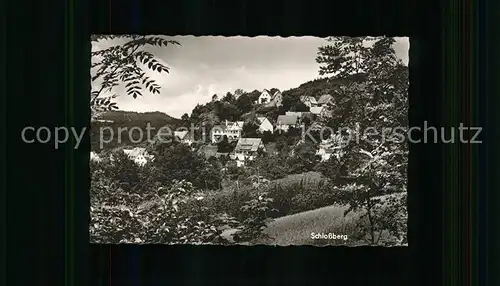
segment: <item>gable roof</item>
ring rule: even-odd
[[[261,144],[263,139],[259,138],[240,138],[234,150],[236,152],[241,151],[245,151],[256,152]]]
[[[227,129],[234,130],[238,130],[243,128],[244,122],[245,121],[241,121],[231,122],[227,121],[224,125],[225,125]]]
[[[302,102],[309,101],[314,104],[318,103],[317,102],[316,98],[312,96],[301,96],[300,99]]]
[[[188,136],[186,136],[188,133],[188,131],[174,131],[174,136],[178,137],[180,139],[178,140],[188,139]]]
[[[266,121],[270,121],[265,117],[257,117],[257,119],[261,125],[264,121],[268,120]]]
[[[127,156],[129,158],[135,162],[135,163],[142,164],[146,162],[148,161],[146,160],[152,160],[154,157],[154,155],[150,155],[146,150],[146,148],[138,147],[136,147],[132,149],[123,149],[123,151]]]
[[[327,103],[334,98],[329,94],[325,94],[320,97],[320,99],[316,102],[319,104],[323,104]]]
[[[283,95],[280,93],[282,92],[278,90],[272,95],[272,99],[270,100],[274,101],[278,95]]]
[[[123,149],[123,152],[130,157],[134,157],[133,158],[137,157],[141,155],[148,155],[146,149],[141,147],[136,147],[132,149]]]
[[[239,130],[243,128],[244,122],[245,121],[239,121],[233,122],[225,121],[220,124],[212,126],[212,130],[226,131],[224,130]]]
[[[298,116],[294,115],[279,115],[276,122],[277,122],[278,125],[294,125],[298,123]]]
[[[267,89],[263,89],[259,96],[259,97],[263,95],[265,93],[266,93],[271,97],[272,96],[271,92]]]

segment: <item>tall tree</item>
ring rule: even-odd
[[[290,173],[294,173],[297,174],[305,172],[312,171],[319,162],[320,156],[316,155],[316,148],[313,143],[309,142],[305,142],[295,147],[294,152],[292,156],[288,158],[287,163],[290,167]]]
[[[182,122],[184,125],[189,124],[190,117],[189,116],[187,113],[184,113],[181,117]]]
[[[241,97],[240,95],[236,101],[236,104],[237,106],[243,114],[248,112],[252,109],[253,103],[251,97],[246,94],[242,94]]]
[[[320,48],[318,54],[317,61],[320,65],[320,75],[332,74],[339,79],[348,79],[338,90],[335,105],[329,107],[333,116],[324,123],[336,129],[339,125],[331,126],[332,120],[336,120],[335,124],[340,124],[345,132],[337,133],[332,139],[333,153],[329,163],[332,171],[328,173],[339,200],[350,206],[346,213],[357,210],[363,210],[369,223],[367,230],[373,244],[378,243],[383,231],[388,231],[404,242],[406,238],[405,226],[407,221],[393,221],[397,216],[381,216],[382,205],[393,199],[391,206],[397,212],[406,212],[406,177],[408,146],[404,136],[397,137],[395,131],[399,129],[407,130],[407,109],[408,69],[396,56],[393,46],[395,39],[386,37],[372,38],[356,38],[342,37],[330,39],[331,44]],[[363,73],[363,76],[355,79],[351,76]],[[394,196],[395,192],[403,195]]]
[[[259,127],[259,124],[257,120],[255,119],[245,122],[242,128],[242,137],[245,138],[254,138],[259,137],[258,131]]]
[[[235,97],[231,92],[227,92],[223,99],[223,101],[227,102],[228,103],[233,103],[235,101]]]
[[[158,36],[124,35],[92,35],[91,40],[95,44],[104,42],[109,43],[112,39],[125,42],[121,44],[116,44],[109,47],[91,52],[92,61],[91,68],[92,77],[91,78],[93,87],[99,86],[91,92],[90,102],[94,116],[101,111],[119,109],[113,99],[120,95],[116,94],[109,96],[104,96],[103,92],[112,92],[118,86],[123,85],[126,90],[126,94],[135,98],[143,94],[143,88],[154,94],[159,94],[161,88],[152,78],[148,77],[146,71],[147,69],[161,73],[169,73],[169,68],[156,59],[156,57],[150,52],[146,50],[151,47],[166,47],[172,45],[179,45],[178,42]]]

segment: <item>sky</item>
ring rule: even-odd
[[[143,96],[136,99],[126,95],[124,87],[117,87],[110,93],[105,95],[119,94],[116,100],[119,109],[138,112],[159,111],[174,117],[180,118],[184,113],[190,114],[192,110],[198,103],[202,104],[211,100],[213,94],[223,96],[228,92],[240,88],[246,91],[261,90],[265,88],[277,88],[283,91],[288,89],[297,87],[301,84],[319,77],[319,65],[314,61],[319,47],[328,43],[325,38],[311,37],[269,37],[265,36],[257,37],[174,36],[168,38],[179,42],[180,46],[171,46],[160,48],[148,48],[149,52],[153,53],[158,61],[169,67],[170,74],[156,72],[146,69],[147,75],[162,87],[159,95],[143,91]],[[397,38],[394,46],[397,56],[407,64],[408,60],[409,42],[408,38]],[[120,40],[111,40],[92,44],[93,51],[119,44]]]

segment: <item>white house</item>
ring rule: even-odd
[[[90,156],[90,161],[99,162],[101,162],[101,158],[98,155],[98,154],[93,151],[91,151]]]
[[[300,99],[305,105],[311,108],[317,106],[318,103],[315,97],[311,96],[301,96]]]
[[[282,105],[282,95],[280,91],[278,90],[272,94],[270,90],[264,89],[259,96],[259,97],[256,102],[258,104],[263,104],[267,107],[275,106],[277,107]]]
[[[258,129],[260,133],[262,133],[266,131],[270,131],[272,134],[274,128],[271,122],[265,117],[257,117],[257,121],[258,120],[260,124],[259,129]]]
[[[132,160],[137,164],[141,166],[145,165],[148,162],[154,159],[154,155],[149,155],[145,148],[135,147],[137,148],[131,149],[123,149],[123,152]]]
[[[298,127],[299,125],[299,119],[301,118],[295,115],[279,115],[276,121],[276,129],[282,130],[286,132],[291,127]]]
[[[282,105],[282,93],[278,90],[273,94],[269,103],[265,105],[267,106],[265,107],[269,107],[273,106],[278,107]]]
[[[237,167],[244,166],[246,160],[252,161],[257,155],[259,150],[266,151],[263,143],[261,138],[240,138],[231,156],[232,159],[236,160]]]
[[[315,115],[320,115],[322,112],[324,108],[323,106],[313,106],[315,107],[310,107],[310,112]]]
[[[270,102],[271,100],[271,92],[266,89],[264,89],[259,96],[257,102],[259,104],[265,104]]]
[[[115,122],[113,120],[97,119],[91,119],[91,122],[95,122],[106,123],[111,123]]]
[[[212,142],[214,143],[219,142],[226,135],[229,141],[233,141],[238,140],[241,136],[242,128],[243,130],[244,121],[242,121],[230,122],[226,120],[223,124],[217,125],[212,128],[211,137]]]
[[[174,131],[174,135],[178,141],[179,140],[181,142],[190,146],[194,141],[193,136],[189,133],[190,132],[186,130],[184,131]]]

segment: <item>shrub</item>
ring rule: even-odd
[[[112,195],[108,195],[104,200],[98,202],[94,201],[91,211],[90,235],[92,241],[102,243],[116,243],[120,242],[131,243],[197,243],[210,242],[216,238],[218,233],[216,227],[208,222],[198,219],[195,212],[188,215],[179,211],[189,200],[195,199],[195,190],[191,183],[183,181],[174,181],[172,186],[168,189],[160,188],[154,193],[143,196],[119,191]],[[117,196],[119,200],[112,200]]]

